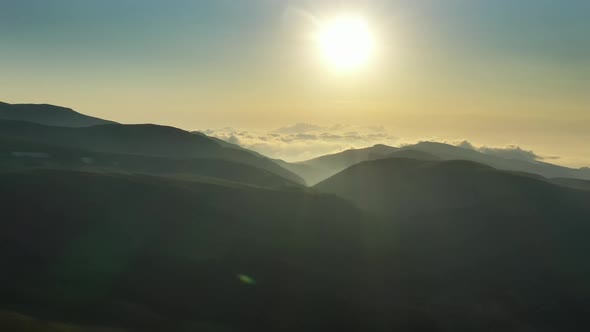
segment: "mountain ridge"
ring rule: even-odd
[[[70,148],[76,148],[99,152],[140,155],[180,159],[203,158],[216,158],[246,164],[264,169],[297,183],[304,184],[303,179],[266,158],[260,157],[248,152],[224,147],[217,142],[205,136],[195,135],[177,128],[150,124],[131,125],[115,124],[109,124],[78,128],[49,126],[22,121],[14,121],[0,120],[0,135],[10,139],[42,143]]]
[[[403,157],[414,159],[469,160],[485,164],[500,169],[518,172],[537,174],[547,178],[571,178],[585,180],[590,180],[590,171],[586,168],[575,169],[539,161],[534,162],[488,154],[474,150],[438,142],[420,142],[416,144],[394,147],[383,145],[378,145],[361,149],[352,149],[333,154],[322,156],[302,162],[292,163],[291,170],[297,173],[304,178],[312,185],[316,184],[359,162],[376,159]],[[305,165],[309,169],[304,169],[300,165]]]
[[[460,160],[427,161],[426,160],[400,159],[381,159],[359,163],[317,184],[313,187],[321,192],[332,193],[355,202],[359,207],[385,215],[400,212],[404,214],[421,213],[431,210],[454,208],[467,208],[478,202],[489,205],[483,206],[488,210],[500,211],[530,206],[531,202],[521,200],[537,198],[547,204],[552,200],[540,197],[541,193],[547,193],[546,197],[564,195],[569,198],[555,201],[576,202],[578,208],[582,208],[584,198],[590,201],[590,195],[582,191],[559,186],[546,179],[510,171],[499,170],[490,166],[472,161]],[[534,201],[540,207],[546,206]]]
[[[0,119],[5,120],[25,121],[54,126],[75,127],[85,127],[106,124],[115,124],[115,122],[86,115],[77,112],[70,108],[46,104],[12,104],[0,102]]]

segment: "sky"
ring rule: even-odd
[[[82,113],[126,123],[159,123],[238,140],[241,133],[243,144],[291,160],[382,141],[391,145],[426,139],[454,142],[468,141],[478,146],[520,146],[544,157],[561,157],[557,163],[572,166],[590,166],[590,19],[590,0],[359,0],[355,1],[307,0],[0,0],[0,101],[15,103],[48,103],[71,107]],[[343,14],[363,16],[375,38],[375,51],[368,64],[353,72],[336,72],[326,64],[311,36],[317,33],[318,24]],[[314,134],[315,140],[293,140],[274,145],[267,137]],[[280,131],[292,127],[300,132],[287,134]],[[335,140],[336,136],[352,138]]]

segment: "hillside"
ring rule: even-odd
[[[196,135],[176,128],[153,125],[101,125],[83,128],[73,128],[46,126],[27,122],[7,121],[0,121],[0,136],[13,141],[24,141],[62,147],[98,152],[179,159],[219,159],[251,166],[259,168],[280,176],[290,181],[303,184],[303,180],[298,176],[276,164],[269,159],[244,151],[229,148],[225,148],[215,141],[203,135]]]
[[[585,190],[590,190],[590,181],[588,180],[583,180],[567,178],[555,178],[550,181],[552,182],[559,185],[576,189]]]
[[[25,121],[52,126],[75,127],[87,127],[97,125],[110,124],[114,124],[114,122],[93,117],[81,114],[69,108],[45,104],[9,104],[0,102],[0,120],[6,120]]]
[[[0,219],[0,256],[4,267],[0,279],[0,307],[51,321],[71,322],[75,325],[104,326],[163,331],[189,331],[214,330],[232,331],[317,330],[327,327],[341,329],[360,318],[351,310],[357,302],[350,287],[358,282],[360,212],[342,200],[301,191],[281,191],[140,176],[109,175],[63,171],[26,171],[0,175],[0,199],[3,203]],[[355,317],[340,319],[342,313],[352,313]],[[321,312],[312,309],[323,307]]]
[[[550,178],[573,178],[590,180],[590,172],[587,168],[574,169],[538,161],[528,161],[497,156],[447,144],[431,142],[421,142],[417,144],[404,146],[398,148],[381,145],[363,149],[353,149],[330,155],[324,156],[295,164],[296,165],[306,165],[308,169],[295,167],[289,168],[311,184],[315,184],[351,166],[364,161],[387,158],[405,158],[423,160],[465,160],[484,164],[498,169],[535,174]]]
[[[397,244],[398,252],[378,258],[384,289],[374,290],[389,299],[382,300],[389,306],[397,306],[396,297],[403,297],[406,303],[412,303],[423,312],[432,312],[436,317],[422,331],[546,331],[573,330],[589,324],[582,312],[588,309],[590,266],[583,258],[590,247],[586,239],[590,234],[590,192],[568,189],[538,178],[494,169],[488,166],[464,161],[448,161],[438,162],[403,159],[384,159],[357,164],[315,186],[318,191],[335,194],[387,220],[382,236]],[[403,292],[401,296],[386,285],[402,284],[404,289],[422,289],[418,299]]]
[[[113,328],[94,327],[82,326],[77,326],[70,324],[59,322],[46,321],[13,312],[6,312],[0,311],[0,331],[21,332],[130,332],[121,329]]]
[[[384,145],[376,145],[372,147],[363,149],[351,149],[339,153],[323,156],[302,162],[297,163],[293,163],[289,166],[284,166],[304,178],[309,185],[313,185],[357,163],[381,156],[384,156],[398,150],[397,148],[391,147]]]
[[[408,149],[417,150],[429,153],[438,157],[444,160],[467,160],[484,164],[500,169],[537,174],[549,178],[564,177],[586,179],[590,179],[590,174],[583,169],[574,169],[543,162],[541,161],[527,161],[509,158],[505,158],[484,153],[473,150],[462,148],[446,144],[430,142],[422,142],[415,145],[404,147],[402,149]]]
[[[333,193],[355,202],[360,207],[384,215],[408,214],[413,215],[445,210],[478,209],[483,212],[504,213],[511,215],[531,213],[541,215],[540,211],[553,207],[562,209],[564,213],[568,213],[568,208],[579,209],[586,207],[590,197],[587,193],[564,188],[533,176],[498,170],[488,166],[468,161],[427,161],[408,159],[382,159],[358,164],[318,184],[314,188],[322,192]],[[557,202],[565,206],[556,206]]]
[[[206,182],[183,181],[144,176],[111,175],[65,171],[22,171],[0,174],[0,199],[5,205],[0,214],[0,257],[5,267],[0,278],[0,305],[6,310],[73,325],[114,327],[143,331],[327,331],[493,331],[500,327],[502,331],[546,331],[586,329],[590,324],[586,317],[590,265],[587,261],[590,207],[586,206],[590,193],[566,189],[534,179],[497,171],[485,166],[462,162],[430,162],[396,159],[367,162],[350,168],[330,180],[356,177],[357,189],[367,196],[379,192],[397,193],[405,190],[386,191],[393,182],[380,176],[400,171],[407,186],[418,188],[408,194],[422,197],[419,213],[410,216],[384,213],[384,218],[371,217],[339,198],[310,192],[274,190]],[[434,189],[419,179],[427,173],[438,187],[435,194],[445,194],[459,209],[427,209],[431,196],[417,189]],[[468,198],[459,191],[468,188],[475,192],[468,205],[483,209],[466,209],[456,200]],[[505,200],[481,187],[495,182],[492,192],[508,194]],[[398,197],[392,195],[383,203],[398,207]],[[454,184],[440,186],[439,173]],[[381,177],[381,184],[369,179],[375,175]],[[514,198],[515,204],[496,209]],[[384,164],[387,171],[374,172]]]
[[[397,151],[386,155],[380,154],[372,156],[369,156],[369,160],[379,159],[398,158],[412,159],[416,160],[433,161],[437,161],[441,160],[441,158],[433,154],[426,152],[418,150],[410,149],[401,149]]]
[[[91,172],[153,175],[188,179],[218,181],[225,181],[262,187],[273,188],[301,188],[302,186],[266,170],[248,165],[220,159],[210,159],[202,158],[180,159],[139,155],[107,153],[71,148],[58,147],[34,142],[9,140],[0,137],[0,172],[30,169],[49,169],[74,170]]]

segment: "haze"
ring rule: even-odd
[[[3,0],[0,15],[0,84],[3,101],[14,103],[48,103],[67,106],[90,115],[126,123],[160,123],[195,131],[231,127],[239,131],[267,132],[300,122],[321,126],[345,125],[384,126],[388,134],[409,142],[425,139],[444,141],[468,140],[479,145],[496,146],[517,145],[543,156],[560,156],[560,164],[577,167],[590,165],[584,142],[590,141],[590,93],[590,39],[589,2],[581,0],[561,1],[541,0],[401,1],[288,1],[284,0],[214,1],[149,1]],[[329,20],[344,13],[359,16],[369,23],[377,44],[370,61],[346,76],[328,67],[310,38],[318,21]],[[273,156],[295,159],[298,155],[276,152]],[[333,148],[340,151],[353,145],[347,142]],[[314,156],[313,150],[301,155]]]

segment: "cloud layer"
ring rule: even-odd
[[[477,147],[468,141],[464,141],[460,142],[456,145],[463,148],[478,151],[487,154],[505,158],[522,160],[531,162],[543,160],[554,159],[559,159],[559,157],[547,157],[538,155],[534,151],[522,149],[521,147],[514,145],[509,145],[505,147],[497,148],[499,147],[491,147],[485,146]]]
[[[292,162],[311,159],[319,156],[338,152],[349,149],[370,147],[376,144],[382,144],[396,146],[412,144],[422,141],[435,141],[454,145],[488,154],[506,158],[522,160],[532,162],[549,159],[555,159],[559,157],[544,157],[515,145],[510,145],[502,147],[476,146],[467,140],[455,141],[436,139],[428,139],[408,140],[402,139],[392,134],[382,126],[354,126],[337,124],[333,125],[320,125],[305,123],[299,123],[283,127],[267,132],[260,132],[248,130],[241,130],[229,127],[201,131],[206,134],[263,154],[269,157],[281,159]]]
[[[246,131],[228,127],[219,129],[212,129],[201,131],[204,133],[258,152],[270,157],[282,159],[289,161],[300,161],[310,159],[322,155],[334,153],[353,148],[361,148],[378,144],[397,145],[398,138],[388,133],[384,127],[368,127],[341,125],[334,125],[324,126],[305,123],[298,123],[293,125],[280,128],[268,132]]]

